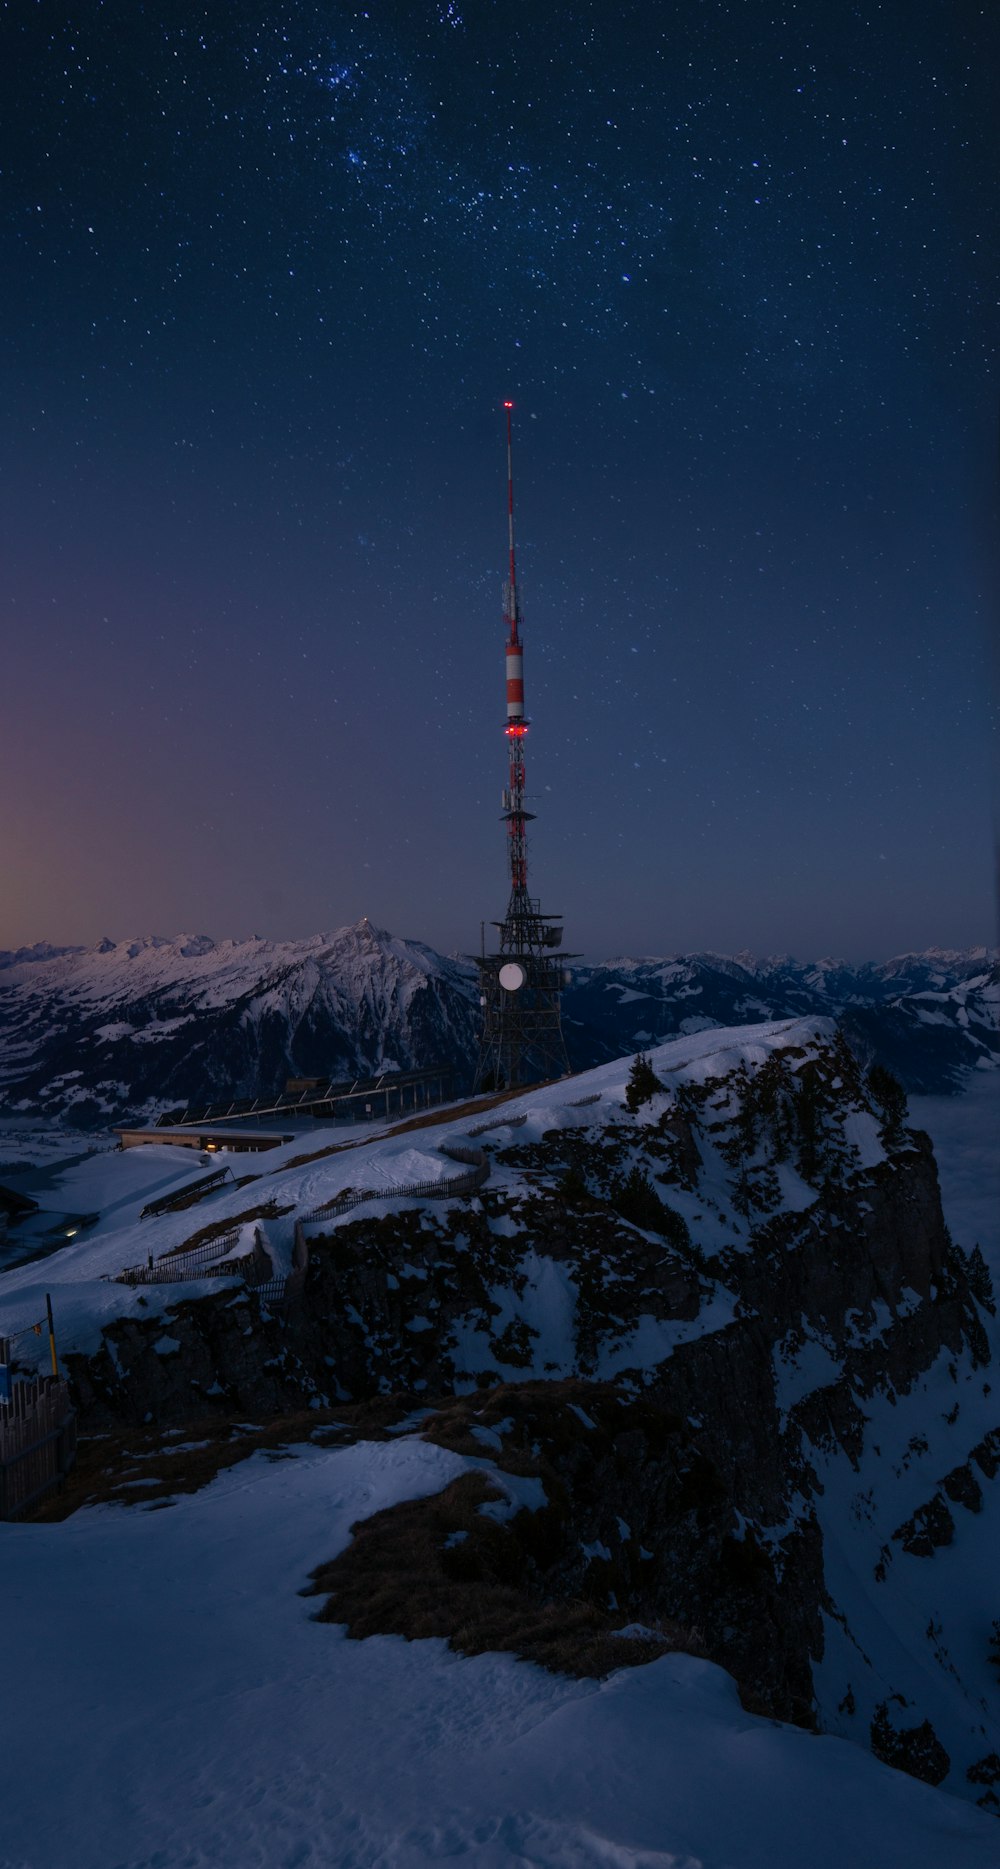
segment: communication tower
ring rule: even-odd
[[[483,1024],[475,1089],[512,1087],[566,1074],[569,1068],[561,1021],[563,970],[561,915],[543,913],[539,901],[528,894],[526,826],[536,815],[525,808],[525,739],[529,724],[524,711],[523,648],[515,556],[512,457],[512,403],[506,400],[507,490],[509,564],[502,605],[506,630],[506,720],[504,730],[508,747],[508,783],[501,795],[502,815],[507,831],[510,895],[504,920],[491,924],[498,932],[498,951],[478,956]]]

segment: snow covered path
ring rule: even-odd
[[[396,1500],[438,1490],[466,1464],[456,1455],[413,1439],[332,1450],[302,1447],[294,1459],[257,1456],[168,1510],[93,1509],[56,1526],[0,1526],[0,1595],[5,1611],[6,1738],[0,1751],[1,1869],[399,1869],[460,1857],[485,1869],[904,1869],[997,1869],[1000,1832],[995,1820],[883,1767],[847,1742],[814,1737],[746,1715],[727,1676],[711,1665],[678,1655],[601,1682],[572,1682],[503,1656],[458,1659],[440,1643],[384,1638],[360,1643],[310,1619],[315,1603],[298,1595],[311,1568],[347,1543],[351,1522]]]

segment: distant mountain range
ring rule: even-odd
[[[144,939],[62,950],[45,947],[0,954],[0,1097],[8,1109],[61,1116],[83,1126],[193,1103],[280,1090],[290,1075],[343,1078],[443,1061],[466,1069],[476,1050],[479,1007],[471,965],[447,959],[416,942],[399,940],[364,921],[332,934],[284,944],[261,940],[213,942],[208,936]]]
[[[617,959],[576,973],[563,1003],[571,1062],[581,1068],[708,1025],[728,1026],[814,1013],[838,1019],[856,1049],[891,1068],[911,1093],[953,1092],[972,1069],[1000,1067],[1000,953],[977,947],[964,951],[934,949],[858,966],[832,959],[801,963],[787,956],[760,959],[745,952],[733,957],[709,953],[663,958]]]
[[[259,939],[217,942],[206,936],[143,939],[71,949],[43,945],[0,954],[0,1098],[7,1111],[58,1118],[83,1127],[223,1097],[279,1091],[289,1075],[340,1078],[446,1062],[471,1076],[480,1022],[475,966],[378,929],[365,920],[331,934],[283,944]],[[1000,1068],[1000,967],[996,950],[933,950],[874,964],[704,954],[613,961],[574,969],[564,997],[565,1028],[572,1066],[580,1070],[684,1032],[816,1013],[837,1018],[857,1048],[891,1067],[911,1091],[953,1092],[976,1068]]]

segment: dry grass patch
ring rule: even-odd
[[[625,1618],[616,1619],[584,1599],[555,1600],[542,1594],[530,1548],[540,1514],[523,1511],[504,1524],[482,1514],[483,1505],[502,1496],[482,1473],[465,1474],[433,1498],[401,1503],[352,1526],[353,1542],[343,1554],[315,1570],[307,1594],[327,1597],[316,1619],[344,1623],[351,1638],[394,1633],[410,1639],[443,1638],[460,1653],[509,1652],[571,1676],[602,1676],[619,1667],[640,1664],[677,1649],[703,1653],[692,1633],[669,1623],[635,1639],[620,1634]]]
[[[167,1504],[180,1494],[194,1493],[212,1482],[220,1472],[262,1450],[273,1458],[294,1457],[294,1446],[307,1443],[336,1446],[362,1439],[379,1440],[390,1438],[389,1429],[413,1406],[409,1396],[377,1397],[373,1402],[329,1410],[312,1409],[256,1423],[216,1415],[188,1420],[184,1425],[80,1438],[76,1465],[59,1491],[42,1500],[30,1515],[32,1522],[61,1522],[82,1506],[113,1504],[148,1507]]]

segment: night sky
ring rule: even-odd
[[[369,917],[447,950],[478,948],[479,922],[505,909],[502,589],[506,516],[502,399],[512,395],[528,713],[532,891],[566,918],[567,945],[593,957],[702,948],[864,956],[994,940],[989,760],[998,420],[1000,7],[960,0],[564,4],[442,0],[351,5],[13,0],[0,12],[2,725],[2,943],[190,932],[295,937]]]

